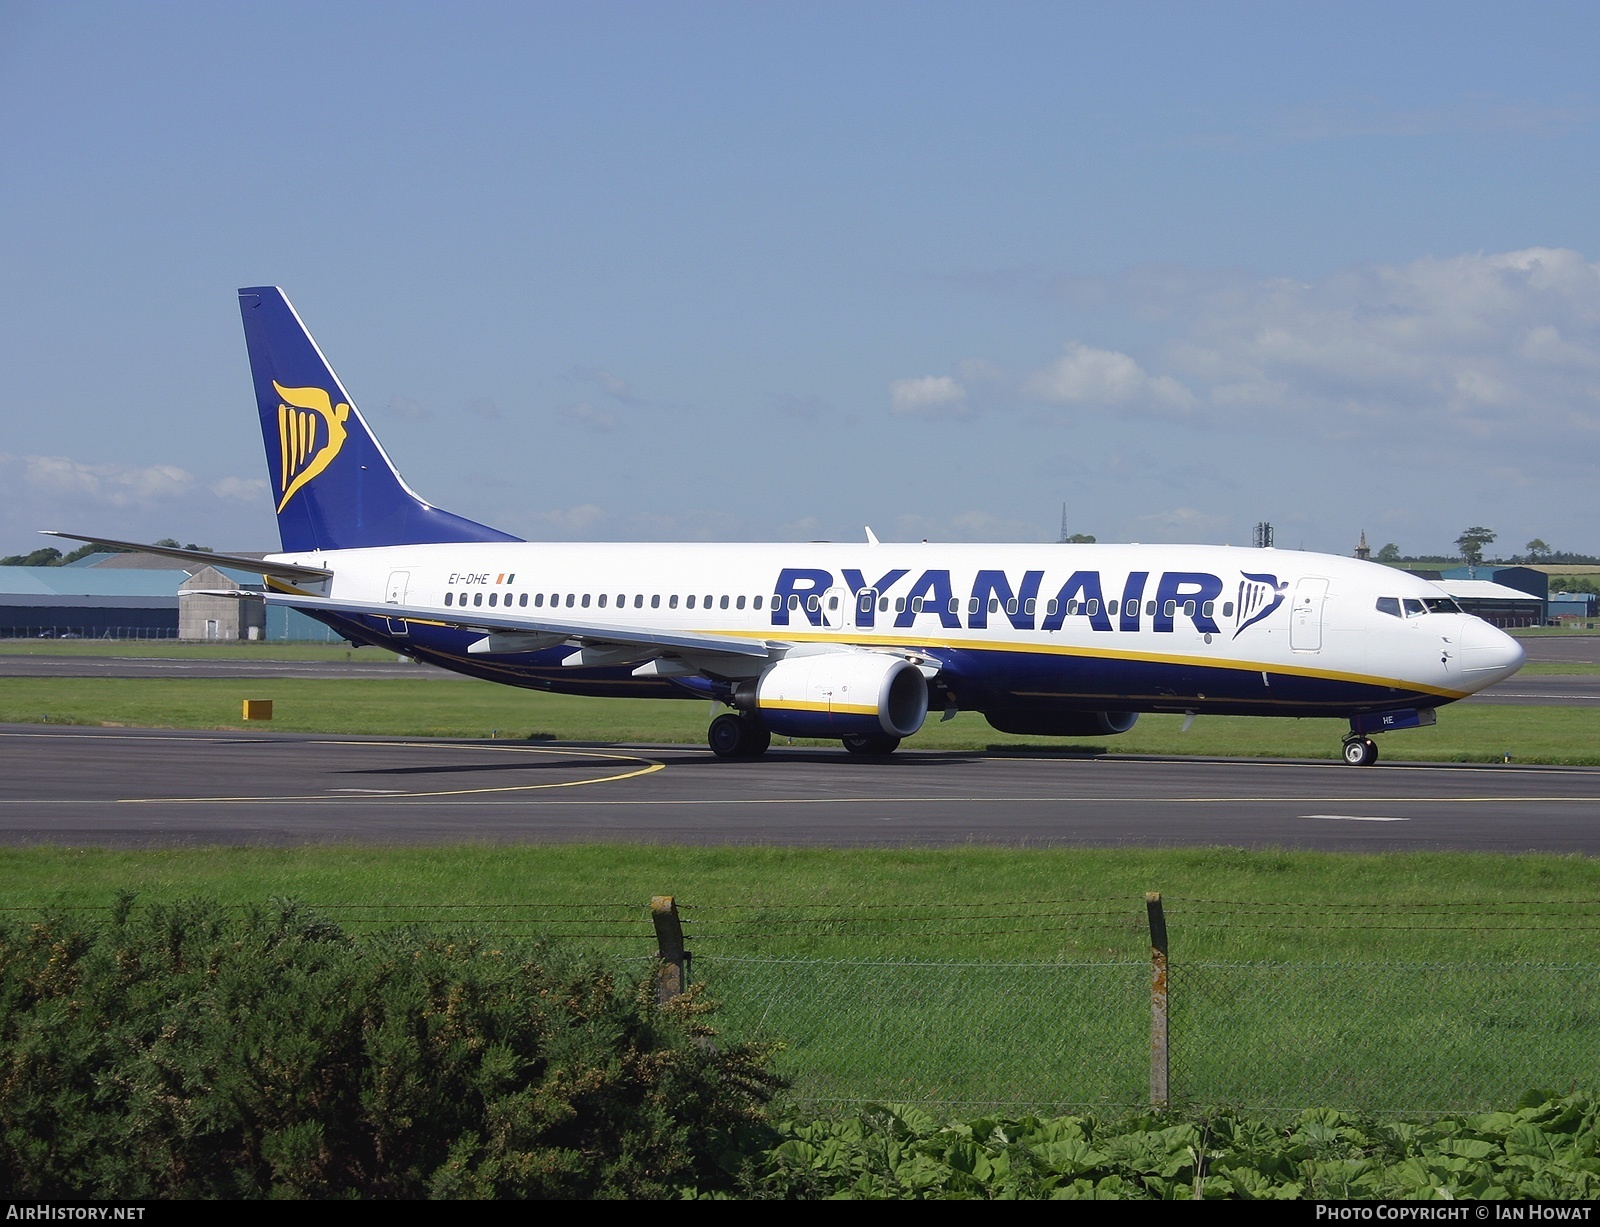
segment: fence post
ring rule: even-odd
[[[689,954],[685,951],[681,922],[673,896],[656,896],[651,899],[651,910],[658,943],[657,998],[658,1005],[664,1005],[674,997],[687,990]]]
[[[1148,892],[1146,897],[1151,953],[1151,986],[1150,1101],[1153,1107],[1165,1107],[1169,1100],[1169,1022],[1168,1001],[1169,979],[1168,938],[1160,892]]]

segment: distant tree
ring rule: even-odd
[[[49,547],[45,547],[26,555],[16,555],[0,558],[0,566],[18,566],[43,567],[59,565],[62,556],[59,550]]]
[[[1090,534],[1074,533],[1062,539],[1066,543],[1096,543],[1096,537]]]
[[[214,552],[213,547],[201,546],[191,542],[182,546],[177,540],[168,537],[157,540],[153,545],[170,548],[196,550],[206,552]]]
[[[1541,539],[1535,538],[1527,543],[1525,547],[1528,562],[1537,562],[1549,556],[1552,552],[1551,547]]]
[[[1401,556],[1397,545],[1391,542],[1384,545],[1375,556],[1375,561],[1387,564],[1399,563]]]
[[[1491,529],[1481,526],[1474,526],[1465,530],[1454,542],[1457,547],[1463,560],[1470,566],[1476,566],[1482,564],[1484,547],[1496,540],[1497,534]]]

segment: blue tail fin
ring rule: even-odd
[[[515,541],[520,539],[428,505],[404,483],[281,290],[272,286],[238,290],[283,550],[299,551],[445,542]]]

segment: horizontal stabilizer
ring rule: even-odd
[[[275,562],[238,555],[224,554],[203,550],[153,545],[87,536],[49,530],[41,530],[42,534],[75,541],[167,557],[209,565],[249,571],[263,575],[302,581],[319,581],[329,579],[333,573],[327,569]]]

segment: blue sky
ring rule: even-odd
[[[0,553],[32,549],[41,526],[262,549],[276,544],[233,289],[265,282],[284,286],[410,482],[438,504],[536,539],[855,539],[868,522],[885,538],[1053,540],[1061,519],[1104,540],[1244,542],[1261,518],[1279,525],[1279,544],[1348,553],[1359,530],[1410,552],[1442,551],[1467,524],[1490,524],[1513,551],[1535,534],[1559,548],[1600,551],[1592,503],[1600,444],[1600,95],[1592,85],[1600,12],[1591,5],[1055,5],[999,4],[113,5],[0,3],[0,240],[7,288],[0,331]]]

